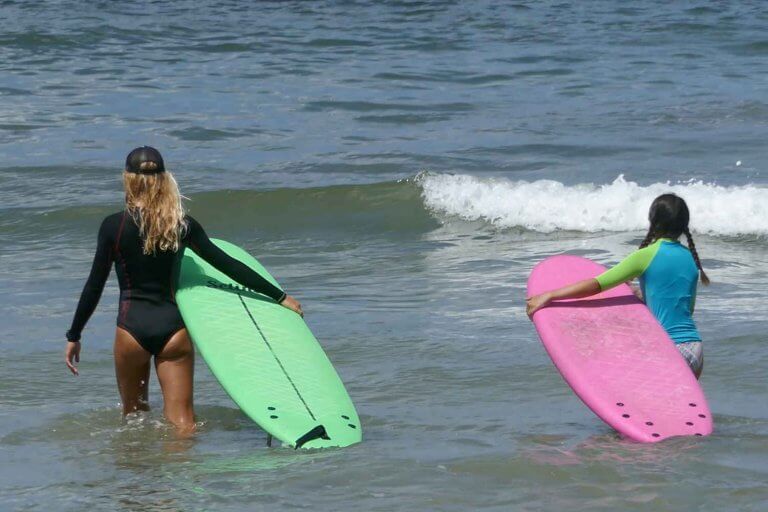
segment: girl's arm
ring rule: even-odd
[[[635,251],[615,266],[594,278],[587,279],[564,287],[528,298],[526,302],[526,312],[530,318],[536,311],[546,306],[553,300],[570,299],[588,297],[617,286],[640,276],[650,264],[658,249],[658,244],[653,244],[647,247]]]
[[[597,279],[590,278],[552,291],[530,297],[526,302],[526,311],[529,317],[533,315],[538,310],[547,305],[554,300],[581,298],[595,295],[601,291],[600,285]]]

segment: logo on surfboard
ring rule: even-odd
[[[223,290],[239,292],[245,292],[254,293],[253,291],[247,288],[242,286],[229,283],[222,283],[218,281],[212,280],[208,280],[206,286],[212,288]]]

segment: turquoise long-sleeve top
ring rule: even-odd
[[[606,290],[638,277],[645,303],[675,343],[702,341],[692,317],[694,311],[699,271],[689,250],[678,241],[669,239],[660,239],[644,248],[639,249],[628,256],[618,264],[597,277],[601,290]]]

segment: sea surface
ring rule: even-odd
[[[470,511],[768,511],[768,352],[766,345],[768,286],[768,5],[764,2],[644,1],[402,1],[250,2],[240,1],[0,1],[0,511],[251,511],[255,510]],[[120,174],[127,151],[143,143],[159,147],[182,187],[189,210],[211,234],[247,247],[303,303],[307,320],[338,370],[361,416],[365,442],[346,449],[306,452],[266,447],[266,435],[237,409],[198,357],[195,388],[198,435],[180,441],[163,421],[160,388],[152,377],[149,414],[122,421],[112,359],[117,290],[114,274],[84,334],[80,378],[71,376],[63,363],[64,338],[90,265],[100,220],[123,206]],[[553,367],[524,311],[526,279],[535,262],[568,251],[611,265],[633,250],[643,237],[650,200],[669,189],[685,197],[691,208],[695,241],[713,285],[699,290],[696,318],[706,346],[703,385],[714,414],[715,434],[642,445],[622,440],[576,398]]]

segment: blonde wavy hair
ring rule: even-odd
[[[143,241],[143,253],[147,255],[154,254],[158,251],[178,251],[186,227],[185,212],[182,202],[183,197],[180,193],[177,182],[171,173],[167,171],[151,174],[143,174],[124,171],[123,178],[126,206],[127,210],[138,224]],[[157,163],[150,161],[141,163],[141,170],[151,171],[157,168]]]

